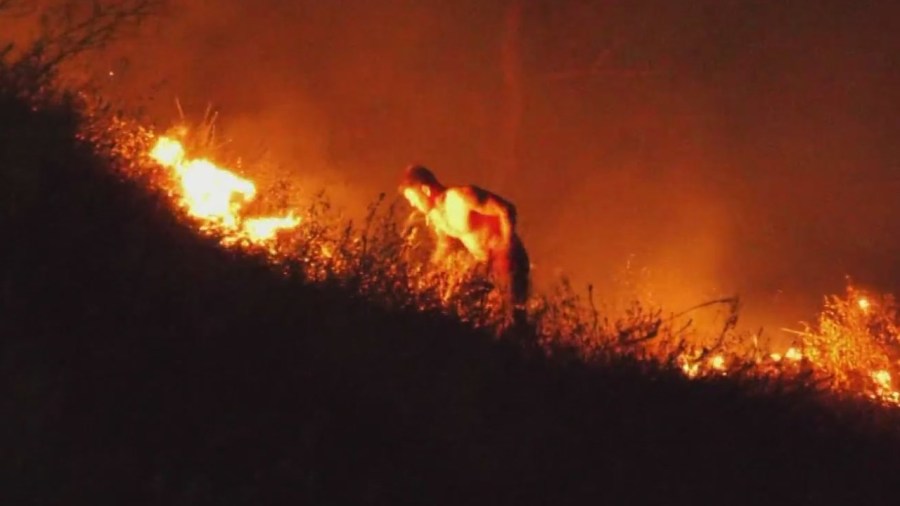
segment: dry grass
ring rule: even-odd
[[[280,234],[276,241],[263,247],[244,241],[230,241],[225,233],[220,238],[224,243],[265,256],[272,265],[289,276],[324,286],[336,286],[358,293],[372,303],[386,309],[408,309],[445,314],[480,329],[539,348],[551,356],[588,363],[602,363],[623,359],[636,360],[657,367],[672,368],[692,378],[723,376],[748,377],[810,385],[824,392],[889,402],[897,402],[891,378],[895,378],[898,334],[896,305],[892,297],[867,295],[851,287],[844,296],[829,296],[816,323],[796,332],[795,356],[780,357],[756,334],[736,330],[741,301],[735,297],[705,302],[675,315],[635,299],[619,314],[600,310],[595,302],[592,286],[579,291],[563,278],[547,292],[532,295],[527,305],[525,321],[513,326],[510,312],[483,269],[464,254],[451,255],[439,264],[431,262],[432,236],[426,225],[397,200],[389,201],[383,193],[374,200],[361,223],[346,220],[323,191],[298,210],[289,185],[281,182],[266,190],[246,212],[280,214],[291,211],[302,220],[298,227]],[[105,146],[133,173],[167,192],[178,191],[158,168],[144,156],[155,137],[152,133],[121,121],[95,123],[91,137],[98,146]],[[189,151],[216,158],[215,116],[207,112],[202,122],[192,128],[178,127]],[[714,309],[724,314],[720,329],[701,331],[692,325],[692,313]],[[870,305],[864,309],[858,305],[863,297]]]

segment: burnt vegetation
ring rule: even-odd
[[[82,139],[83,116],[76,97],[28,84],[28,67],[4,65],[0,72],[0,308],[0,471],[2,504],[569,504],[573,503],[894,504],[900,460],[896,414],[868,403],[832,399],[802,374],[789,382],[739,374],[689,380],[670,362],[640,360],[639,354],[608,351],[662,338],[659,316],[636,309],[622,322],[604,323],[572,309],[575,303],[565,296],[543,302],[539,319],[498,337],[451,314],[392,299],[403,271],[385,268],[384,243],[341,241],[345,228],[308,230],[308,238],[331,236],[355,265],[355,276],[336,276],[327,261],[320,277],[306,270],[274,268],[265,253],[220,247],[215,239],[198,234],[173,212],[167,197],[123,175],[122,161]],[[604,325],[615,335],[586,360],[572,343],[582,332]],[[554,331],[560,338],[547,354],[537,342]]]

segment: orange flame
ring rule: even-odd
[[[871,373],[871,376],[876,385],[876,398],[888,402],[896,404],[900,404],[900,392],[894,389],[890,372],[886,370],[878,370]]]
[[[860,297],[857,301],[858,306],[863,312],[867,312],[870,308],[871,304],[868,298],[864,297]]]
[[[243,223],[243,230],[250,239],[254,242],[261,242],[274,239],[279,231],[294,228],[300,224],[300,218],[296,217],[291,213],[284,217],[267,217],[246,219]]]
[[[791,347],[785,352],[784,357],[787,361],[788,360],[796,362],[803,359],[803,355],[796,347]]]
[[[279,231],[292,229],[299,225],[300,219],[291,213],[281,217],[261,217],[245,218],[242,214],[243,207],[256,197],[257,191],[254,183],[237,175],[205,158],[189,159],[182,143],[172,137],[160,136],[149,153],[151,158],[161,165],[171,170],[179,185],[180,201],[190,215],[202,221],[205,229],[212,229],[224,233],[226,242],[233,242],[242,238],[261,245],[274,239]]]

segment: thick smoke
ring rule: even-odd
[[[847,277],[887,292],[900,290],[895,218],[899,185],[900,39],[891,23],[900,13],[895,3],[822,0],[786,2],[648,0],[620,2],[577,0],[438,1],[194,0],[171,3],[163,15],[147,23],[140,32],[86,63],[112,98],[163,126],[176,117],[176,96],[187,114],[200,117],[209,103],[219,112],[219,134],[234,152],[244,154],[246,171],[261,179],[285,177],[310,192],[326,186],[338,202],[357,212],[384,190],[392,198],[402,166],[413,161],[429,165],[447,183],[479,183],[518,204],[522,235],[530,250],[539,286],[564,273],[581,286],[592,280],[600,296],[617,297],[632,292],[676,310],[722,295],[739,293],[745,302],[744,325],[774,328],[812,317],[824,294],[841,291]]]

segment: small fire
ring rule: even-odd
[[[180,178],[185,202],[190,214],[198,218],[220,222],[226,228],[233,229],[238,226],[238,213],[243,203],[251,201],[256,196],[256,189],[253,183],[230,172],[219,168],[205,158],[175,165],[175,170]]]
[[[790,347],[784,354],[784,359],[792,361],[797,362],[803,359],[803,355],[801,351],[794,347]]]
[[[702,354],[698,354],[697,352],[686,351],[677,356],[677,362],[683,374],[692,379],[700,376],[703,371],[702,368]]]
[[[877,397],[885,401],[896,403],[900,403],[900,392],[894,389],[892,383],[892,378],[890,372],[886,370],[877,370],[872,373],[871,376],[876,385],[876,391]]]
[[[857,304],[860,309],[864,312],[866,312],[870,309],[871,305],[870,301],[865,297],[861,297],[857,299]]]
[[[254,218],[246,219],[243,224],[243,229],[252,241],[256,242],[260,242],[274,239],[279,231],[296,227],[300,224],[300,218],[294,216],[290,213],[287,217],[274,217]]]
[[[721,354],[714,355],[704,361],[701,356],[692,358],[688,353],[683,353],[678,358],[680,368],[683,374],[690,378],[696,378],[706,374],[715,373],[727,373],[727,362],[725,356]]]
[[[890,390],[892,387],[892,380],[891,376],[889,372],[885,370],[879,370],[872,373],[872,377],[875,382],[882,388]]]
[[[795,347],[789,347],[783,354],[775,352],[768,355],[770,359],[775,362],[780,362],[783,360],[794,362],[798,362],[802,360],[803,356],[802,352]]]
[[[288,216],[243,218],[242,208],[256,197],[257,191],[253,182],[217,165],[206,158],[188,159],[182,143],[172,137],[161,136],[149,153],[151,158],[161,165],[171,170],[179,185],[180,201],[190,215],[203,221],[205,230],[215,229],[226,234],[226,243],[241,239],[260,244],[273,240],[279,231],[291,229],[299,225],[300,219],[289,212]]]
[[[700,362],[692,362],[688,360],[684,360],[681,365],[681,368],[684,374],[690,378],[694,378],[698,376],[700,372]]]

